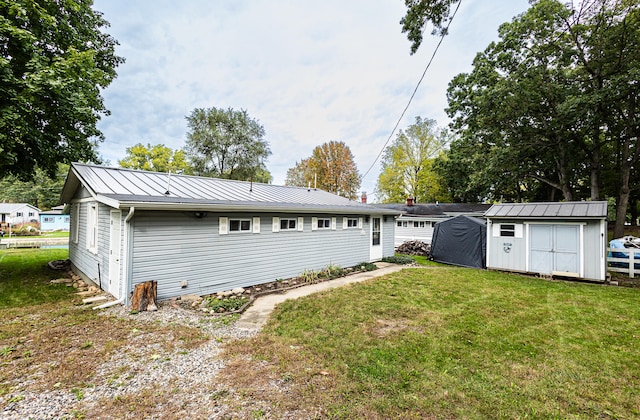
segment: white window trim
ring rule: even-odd
[[[286,231],[288,232],[293,231],[297,231],[299,230],[298,223],[299,222],[298,218],[292,218],[294,217],[290,218],[280,218],[279,221],[279,225],[278,227],[279,231]],[[289,227],[289,223],[287,223],[287,227],[283,228],[282,229],[282,224],[283,220],[288,222],[293,221],[295,222],[295,226],[292,228]]]
[[[77,203],[73,205],[74,218],[73,233],[72,242],[76,245],[79,241],[79,228],[80,208],[81,204]]]
[[[99,216],[99,206],[97,202],[93,202],[88,204],[87,209],[87,241],[86,245],[88,251],[94,254],[97,254],[98,248]]]
[[[352,217],[344,217],[343,220],[343,229],[356,229],[361,228],[362,224],[359,220],[358,218]],[[354,221],[355,225],[353,226],[349,226],[349,220]]]

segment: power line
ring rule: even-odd
[[[375,159],[361,178],[364,179],[374,166],[387,146],[393,135],[398,127],[410,105],[418,89],[433,61],[436,54],[448,32],[449,27],[459,8],[462,0],[460,0],[457,5],[449,21],[443,31],[439,41],[416,86],[408,102],[389,136]]]

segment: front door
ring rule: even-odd
[[[110,213],[110,238],[109,261],[109,283],[108,290],[114,297],[119,298],[120,282],[120,261],[121,239],[121,211],[117,210],[112,210]]]
[[[382,259],[383,254],[382,245],[382,235],[381,218],[377,217],[373,217],[371,220],[371,233],[370,260],[373,261]]]
[[[555,273],[569,275],[579,275],[580,271],[580,266],[579,243],[580,233],[579,226],[575,225],[542,225],[532,224],[530,227],[530,264],[529,271],[545,274],[551,274]]]

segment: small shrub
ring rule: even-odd
[[[374,263],[368,262],[363,262],[358,264],[357,264],[354,268],[361,271],[372,271],[377,269],[377,267]]]
[[[233,296],[221,299],[214,298],[207,301],[206,307],[217,312],[229,312],[238,310],[249,301],[248,297],[242,296]],[[224,311],[219,310],[222,308]]]
[[[315,282],[320,276],[321,274],[320,272],[312,270],[304,270],[300,275],[300,277],[304,282],[309,283]]]
[[[331,264],[326,267],[326,268],[322,270],[322,277],[324,277],[330,279],[340,277],[344,275],[344,269],[336,265]]]
[[[407,264],[411,264],[416,263],[414,259],[408,256],[402,255],[397,255],[395,256],[384,257],[381,261],[385,262],[404,265]]]

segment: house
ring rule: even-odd
[[[606,280],[607,202],[603,201],[579,202],[494,204],[485,214],[487,220],[487,268],[492,269],[587,279],[602,281]]]
[[[397,247],[406,241],[418,240],[431,245],[435,225],[439,222],[460,215],[464,215],[474,217],[482,217],[485,211],[490,208],[491,204],[463,203],[416,203],[411,199],[407,199],[406,204],[379,204],[376,206],[396,210],[402,212],[401,216],[396,219],[396,224],[394,246]]]
[[[48,211],[44,211],[40,212],[40,230],[44,232],[45,231],[69,231],[70,223],[70,214],[63,214],[63,212],[65,205],[60,206],[56,206]]]
[[[0,223],[4,226],[10,223],[10,224],[15,225],[25,223],[37,223],[39,220],[39,215],[40,211],[37,207],[24,203],[0,203]]]
[[[73,163],[70,168],[60,200],[69,204],[71,217],[69,255],[73,269],[125,303],[137,283],[156,280],[159,300],[187,294],[205,295],[238,287],[244,287],[296,276],[305,270],[318,270],[330,264],[347,267],[393,255],[393,243],[396,211],[363,204],[318,189],[280,186],[220,179],[141,171]]]
[[[458,215],[458,216],[440,221],[435,225],[434,232],[430,249],[430,259],[439,262],[467,267],[478,268],[486,268],[486,222],[483,218],[472,217],[464,215]]]

